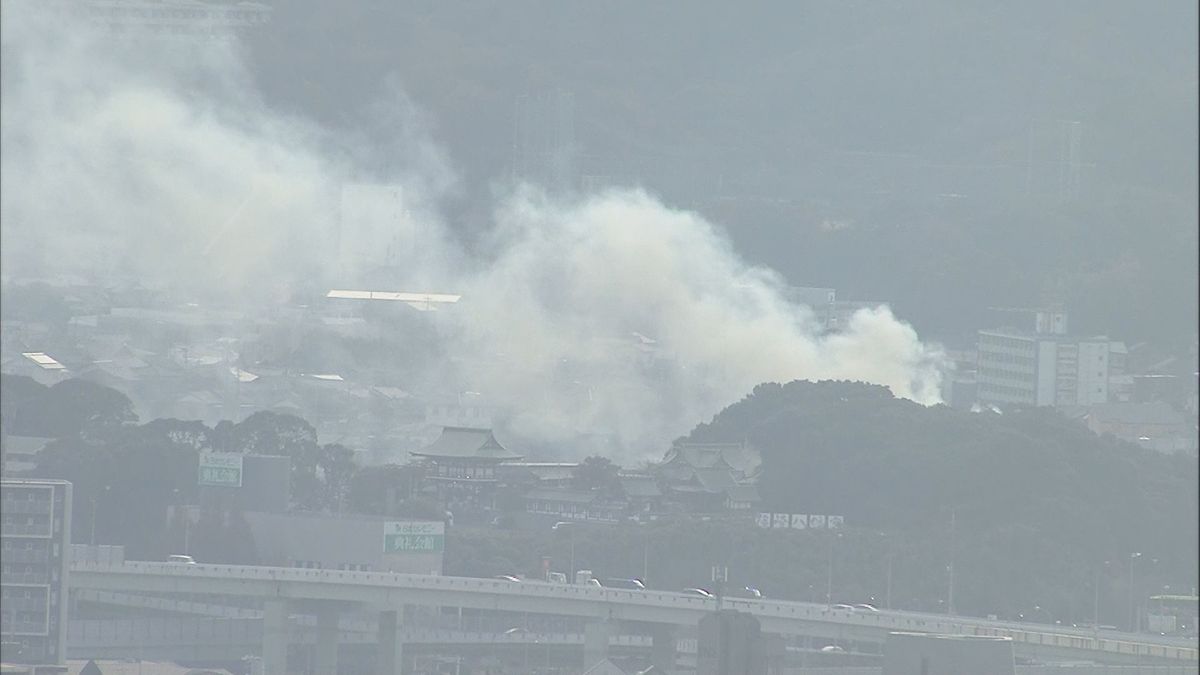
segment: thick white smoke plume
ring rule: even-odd
[[[3,4],[2,249],[6,276],[65,274],[100,281],[129,276],[148,284],[207,289],[224,297],[267,302],[273,289],[338,280],[336,229],[345,183],[399,182],[404,205],[391,236],[398,239],[396,288],[463,293],[464,302],[442,315],[441,359],[429,365],[424,381],[450,382],[459,391],[477,391],[512,414],[512,427],[531,438],[553,442],[588,434],[610,437],[619,460],[659,455],[669,441],[765,381],[852,379],[888,385],[897,395],[928,403],[938,400],[941,357],[885,308],[861,312],[838,334],[822,336],[808,309],[785,302],[777,275],[741,262],[722,232],[693,213],[672,209],[645,192],[615,190],[578,198],[550,198],[534,187],[525,186],[498,201],[494,226],[471,257],[456,247],[436,208],[455,180],[447,162],[423,134],[402,97],[390,97],[405,133],[397,147],[373,154],[310,123],[272,111],[257,95],[235,44],[114,40],[65,14],[37,15],[29,2]]]

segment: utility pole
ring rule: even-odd
[[[828,556],[827,581],[827,591],[826,595],[827,607],[832,607],[832,592],[833,570],[834,550],[837,539],[841,538],[841,532],[835,535],[831,535]]]
[[[948,568],[948,587],[947,610],[948,615],[954,615],[954,576],[955,554],[956,542],[955,538],[956,534],[956,508],[951,508],[950,543],[950,560]]]
[[[576,563],[575,558],[575,532],[572,524],[568,529],[570,544],[570,576],[568,579],[568,583],[575,584],[575,567]]]
[[[648,575],[648,560],[649,542],[650,540],[648,532],[644,538],[643,561],[643,571],[641,581],[645,584],[647,583]]]
[[[892,579],[894,555],[890,550],[887,557],[886,589],[885,590],[885,609],[891,609],[891,601]]]
[[[92,497],[92,514],[90,530],[90,546],[96,546],[96,525],[98,510],[98,502],[99,494]],[[111,486],[105,485],[103,494],[107,494]]]
[[[95,536],[97,513],[97,496],[92,496],[92,512],[90,532],[90,545],[95,547]]]
[[[1130,554],[1129,575],[1130,575],[1128,591],[1130,614],[1130,632],[1139,632],[1134,601],[1135,594],[1134,591],[1134,572],[1135,562],[1137,558],[1141,557],[1141,552],[1135,552]]]

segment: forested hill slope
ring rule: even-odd
[[[957,543],[968,555],[1005,562],[1027,555],[1029,566],[1066,564],[1085,570],[1102,561],[1127,558],[1132,551],[1160,559],[1164,572],[1194,578],[1197,560],[1197,464],[1195,458],[1160,455],[1110,437],[1100,437],[1053,411],[1036,409],[999,414],[962,412],[942,406],[926,407],[893,397],[884,387],[855,383],[798,381],[783,385],[766,383],[692,432],[687,439],[698,442],[748,441],[763,453],[760,487],[766,511],[845,514],[847,526],[927,536],[949,531],[953,512]]]

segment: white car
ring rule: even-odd
[[[687,588],[682,591],[684,594],[706,598],[710,599],[714,597],[712,593],[704,589],[698,588]]]
[[[845,654],[846,650],[840,646],[834,645],[826,645],[820,649],[821,652],[826,653],[832,653]]]
[[[858,611],[871,612],[879,612],[880,610],[872,605],[866,603],[854,604],[853,608]]]
[[[191,555],[177,555],[170,555],[166,558],[168,563],[181,564],[193,565],[197,564]]]

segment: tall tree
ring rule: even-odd
[[[584,459],[576,469],[573,476],[572,485],[580,489],[598,490],[608,493],[614,493],[620,490],[620,482],[618,476],[619,467],[606,457],[598,456],[591,456]]]

